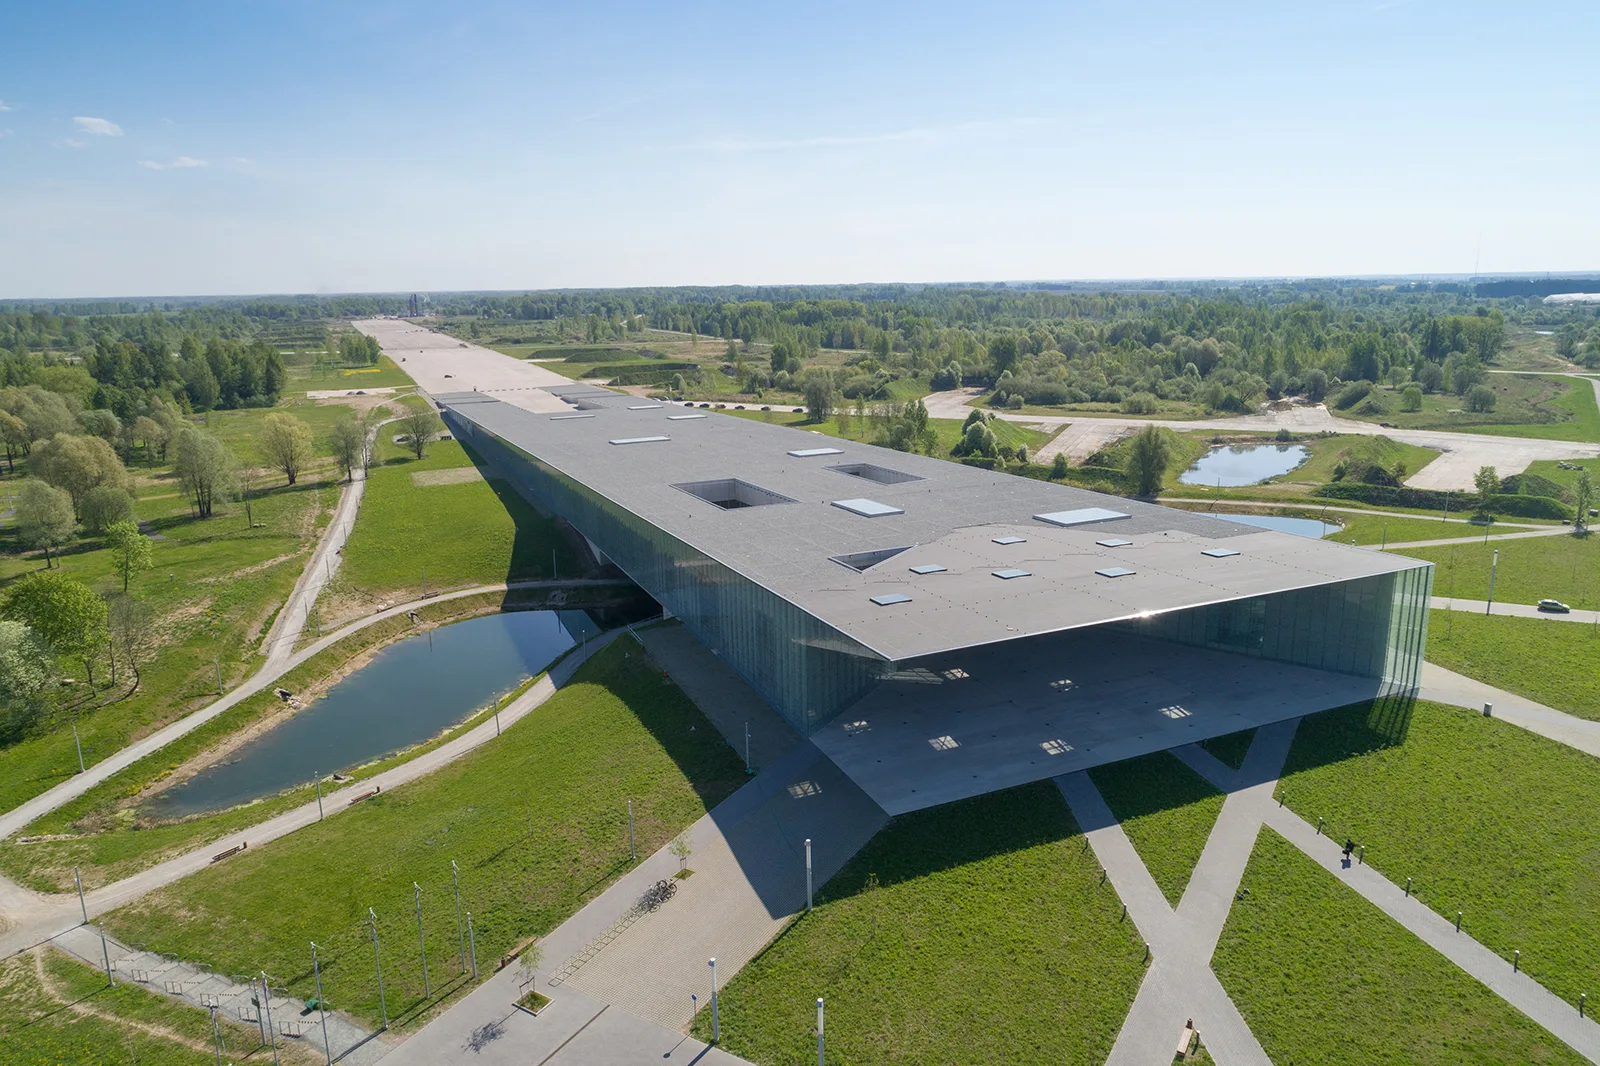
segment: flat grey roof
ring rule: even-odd
[[[1248,526],[1195,513],[726,415],[691,421],[668,421],[681,407],[640,408],[635,397],[582,386],[549,390],[597,417],[559,421],[473,392],[435,397],[456,415],[516,445],[616,504],[815,616],[885,659],[897,662],[953,649],[1428,566],[1400,556]],[[798,502],[726,509],[675,488],[677,483],[738,479]],[[860,496],[862,479],[831,467],[864,462],[919,479],[871,486],[871,500],[897,512],[867,517],[837,505]],[[913,545],[861,573],[836,563],[834,557]],[[1057,525],[1049,518],[1100,508],[1108,517],[1075,525]],[[1024,569],[1028,578],[996,581],[992,573]],[[1112,567],[1135,571],[1112,581],[1096,573]],[[845,456],[842,464],[815,455],[824,446]],[[1220,558],[1202,553],[1223,545],[1239,554]],[[614,447],[608,441],[651,440],[640,447]],[[945,568],[937,572],[915,573],[925,563]],[[885,607],[882,597],[909,596]]]

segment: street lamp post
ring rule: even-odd
[[[420,886],[414,881],[413,886],[419,937],[419,943],[424,981],[424,993],[426,999],[431,993],[427,963],[425,939],[420,898]]]
[[[467,969],[465,929],[459,891],[459,871],[456,861],[451,861],[454,891],[458,922],[458,937],[460,944],[461,959],[463,970]]]
[[[88,920],[84,890],[82,885],[78,867],[74,865],[74,880],[80,902],[80,907],[82,914],[83,924],[87,924]]]
[[[711,980],[711,1004],[713,1015],[713,1043],[718,1043],[720,1039],[720,1033],[716,976],[716,960],[713,956],[709,961]]]
[[[375,911],[369,907],[369,926],[373,940],[375,965],[383,1029],[387,1030],[388,1024],[385,995],[381,969],[381,957],[379,939],[376,924]]]
[[[816,1028],[817,1040],[817,1060],[818,1066],[824,1066],[824,1000],[820,997],[816,1000],[817,1016]]]
[[[1492,608],[1494,593],[1494,589],[1497,569],[1499,550],[1494,550],[1491,568],[1491,576],[1488,593],[1488,600],[1486,606],[1486,616],[1492,612]]]
[[[262,1005],[268,1037],[273,1053],[274,1066],[278,1065],[278,1058],[274,1025],[270,1010],[270,985],[266,973],[261,971]]]
[[[805,847],[806,884],[807,906],[807,913],[811,912],[813,908],[813,880],[812,843],[810,838],[805,838]]]
[[[314,974],[318,1008],[322,1031],[324,1037],[325,1053],[328,1066],[332,1065],[331,1047],[327,1030],[325,1005],[320,980],[320,968],[317,953],[317,947],[314,942],[310,942],[313,955]]]

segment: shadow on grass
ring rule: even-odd
[[[1281,777],[1286,778],[1295,773],[1403,744],[1408,734],[1415,704],[1414,695],[1386,697],[1309,715],[1301,721]]]

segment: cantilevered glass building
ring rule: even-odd
[[[451,429],[541,507],[565,520],[748,681],[802,736],[810,737],[891,814],[1330,707],[1413,690],[1419,681],[1432,567],[1424,562],[721,414],[578,386],[552,389],[540,412],[477,392],[436,397]]]

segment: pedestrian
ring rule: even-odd
[[[1346,863],[1348,863],[1356,846],[1351,838],[1347,837],[1347,840],[1343,847],[1343,856]]]

